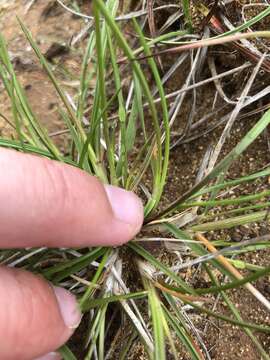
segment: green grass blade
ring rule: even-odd
[[[92,280],[91,279],[91,283],[88,287],[79,301],[79,304],[82,309],[85,307],[85,303],[90,299],[94,289],[94,286],[98,281],[104,269],[109,256],[110,255],[112,250],[110,249],[106,249],[106,251],[103,256],[100,262],[97,270]]]
[[[140,299],[145,297],[149,294],[148,293],[147,291],[139,291],[141,292],[129,293],[131,294],[116,295],[108,297],[106,297],[98,299],[90,299],[82,305],[82,311],[85,312],[93,308],[100,307],[98,306],[108,305],[109,303],[132,299],[134,300],[136,299]]]
[[[134,56],[132,50],[127,43],[122,33],[111,15],[102,0],[94,0],[94,2],[104,17],[107,23],[115,37],[119,45],[123,51],[126,57],[131,61],[131,65],[139,80],[145,96],[149,104],[149,108],[152,116],[152,120],[155,128],[155,137],[157,149],[159,155],[157,158],[153,157],[153,163],[154,173],[156,177],[160,178],[161,174],[161,134],[157,112],[151,92],[144,74],[138,62],[134,60]]]
[[[246,333],[251,339],[261,355],[264,360],[268,360],[270,359],[268,355],[265,351],[260,343],[255,336],[254,336],[252,331],[248,328],[243,329]],[[241,316],[239,312],[236,307],[229,298],[222,290],[220,293],[225,302],[228,306],[235,318],[240,321],[243,321]],[[220,287],[220,285],[217,279],[213,273],[210,269],[206,267],[206,269],[213,283],[216,287]]]
[[[185,201],[195,194],[204,186],[211,180],[215,178],[226,169],[230,166],[232,162],[242,154],[246,149],[264,130],[270,122],[270,110],[268,110],[262,117],[253,127],[243,138],[229,154],[222,160],[220,162],[204,179],[197,184],[190,190],[176,200],[169,206],[156,216],[154,218],[159,218],[167,214],[175,209]]]
[[[190,197],[190,199],[213,191],[214,190],[222,190],[226,188],[233,187],[245,183],[243,184],[253,181],[270,175],[270,169],[269,167],[264,170],[257,172],[253,174],[236,179],[228,181],[223,182],[225,183],[220,184],[216,184],[209,187],[207,187],[199,191],[195,194]]]
[[[44,150],[32,145],[26,144],[24,144],[23,148],[21,143],[15,140],[6,139],[0,138],[0,146],[3,147],[21,151],[30,153],[46,157],[51,159],[55,159],[54,155],[46,150]],[[70,158],[66,157],[61,157],[61,162],[69,164],[75,166],[77,166]]]
[[[82,148],[80,152],[79,162],[78,166],[82,168],[87,154],[88,148],[91,142],[92,136],[92,131],[90,130],[84,143]],[[114,102],[119,92],[119,89],[108,102],[107,101],[106,108],[102,109],[100,113],[97,117],[97,123],[101,120],[105,113],[113,102]]]
[[[206,207],[210,206],[213,207],[218,206],[237,205],[248,202],[260,199],[265,197],[269,195],[270,194],[270,190],[266,190],[256,194],[242,196],[240,197],[236,197],[232,199],[217,200],[207,201],[190,202],[179,205],[179,209],[183,209],[191,207]]]
[[[266,211],[259,211],[244,215],[233,217],[227,219],[210,222],[205,223],[196,225],[190,227],[191,230],[195,232],[200,232],[217,230],[234,228],[234,227],[247,224],[254,222],[257,222],[265,220],[269,223],[269,219],[267,219],[268,213],[267,209]]]
[[[19,117],[25,127],[29,132],[31,141],[29,142],[34,145],[42,147],[44,146],[51,152],[54,157],[59,160],[61,156],[59,151],[53,143],[49,137],[46,130],[40,123],[33,113],[27,99],[21,86],[18,81],[12,64],[9,58],[7,48],[5,42],[3,38],[0,33],[0,59],[4,65],[5,70],[0,63],[0,78],[2,78],[5,87],[8,93],[12,103],[12,111],[14,116],[17,129],[21,138],[22,144],[23,142],[22,135],[24,134],[21,129],[21,125],[19,123]],[[27,136],[23,136],[28,140],[30,138]],[[5,71],[7,73],[5,76]]]
[[[81,256],[81,257],[73,259],[74,260],[68,260],[60,264],[43,271],[42,270],[42,275],[48,279],[49,280],[53,280],[56,282],[60,281],[65,278],[69,276],[71,274],[76,272],[89,265],[93,261],[97,259],[101,256],[103,255],[106,250],[106,248],[97,248],[92,251],[91,251],[87,254]]]
[[[63,360],[77,360],[77,359],[70,349],[67,347],[69,346],[63,345],[58,351],[61,355],[63,358]]]
[[[99,91],[99,97],[100,105],[101,109],[107,109],[107,103],[105,87],[105,58],[107,41],[106,32],[101,30],[100,15],[98,8],[94,2],[93,6],[93,10],[95,21],[96,44],[97,58],[97,74],[99,85],[98,87]],[[103,131],[107,149],[106,150],[107,158],[109,166],[110,172],[109,170],[110,178],[110,184],[117,185],[116,171],[115,166],[114,156],[114,152],[111,141],[110,136],[109,124],[106,110],[104,110],[102,118],[102,123]]]
[[[117,92],[118,104],[118,115],[120,126],[120,143],[119,158],[116,169],[117,177],[122,179],[123,188],[126,186],[128,165],[127,152],[126,118],[127,116],[125,108],[124,98],[122,88],[121,80],[120,71],[119,67],[117,63],[117,58],[115,48],[112,39],[112,33],[109,27],[107,27],[109,51],[110,53],[110,58],[112,66],[115,86],[115,88],[120,90]]]
[[[31,34],[21,21],[18,18],[21,28],[39,60],[55,88],[55,89],[63,103],[73,123],[76,127],[80,136],[82,142],[86,141],[86,135],[81,123],[74,112],[64,92],[58,83],[52,71],[50,66],[36,44]],[[89,144],[88,151],[89,157],[96,174],[99,178],[105,182],[107,181],[106,173],[104,175],[103,167],[99,164],[94,151]]]
[[[217,293],[231,289],[234,289],[239,287],[247,283],[250,283],[257,280],[258,279],[269,274],[270,272],[270,267],[267,268],[267,267],[254,273],[247,276],[240,280],[236,280],[231,282],[224,285],[216,286],[208,288],[200,289],[196,289],[196,293],[202,295],[202,294]]]
[[[191,32],[192,32],[193,27],[192,24],[192,20],[190,8],[190,1],[188,0],[182,0],[183,11],[184,13],[185,21],[188,27],[188,31]]]
[[[155,202],[152,207],[150,204],[146,206],[146,215],[155,209],[158,204],[162,194],[165,185],[168,168],[169,161],[170,145],[170,134],[169,117],[167,103],[163,86],[159,73],[157,66],[153,58],[150,57],[148,60],[149,65],[153,75],[159,94],[161,100],[162,116],[162,124],[164,131],[164,151],[163,158],[159,161],[163,160],[161,178],[156,177],[157,182],[154,185],[154,192],[156,189],[157,194],[153,196]],[[135,19],[133,22],[135,29],[138,34],[146,56],[151,55],[151,53],[143,34]],[[161,153],[158,153],[157,156],[162,157]],[[154,131],[157,131],[156,126]],[[149,205],[149,211],[147,210]]]
[[[270,334],[270,327],[249,323],[231,318],[224,315],[218,314],[204,307],[198,305],[185,299],[184,302],[188,304],[194,308],[210,316],[224,321],[238,326],[242,328],[246,328],[258,331],[263,333]]]
[[[94,31],[92,31],[89,37],[82,64],[80,76],[80,90],[78,98],[77,115],[77,117],[80,122],[82,121],[85,109],[85,105],[87,104],[87,97],[89,85],[92,78],[94,74],[94,68],[89,70],[88,65],[93,55],[94,50],[95,46],[95,35]]]
[[[175,332],[176,336],[180,339],[181,343],[185,346],[191,357],[192,360],[202,360],[202,358],[195,347],[192,340],[191,339],[189,334],[179,321],[179,319],[175,318],[172,313],[172,312],[168,310],[164,305],[163,308],[167,320]],[[166,297],[165,293],[164,296]],[[173,302],[173,297],[172,300]]]
[[[179,284],[181,288],[187,292],[187,293],[194,294],[194,290],[185,283],[187,282],[184,281],[178,276],[164,265],[142,247],[134,242],[130,242],[128,245],[131,249],[148,261],[157,268],[163,272],[172,279],[178,284]]]
[[[162,319],[163,315],[163,311],[161,305],[160,300],[159,300],[154,288],[150,285],[148,287],[147,285],[148,291],[149,305],[150,307],[154,337],[154,359],[157,360],[164,360],[166,359],[165,350],[165,337]]]

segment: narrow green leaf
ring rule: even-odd
[[[67,347],[69,346],[63,345],[58,351],[61,355],[63,358],[63,360],[77,360],[77,359],[70,349]]]
[[[108,297],[104,297],[99,299],[90,299],[84,303],[82,307],[82,311],[84,312],[88,311],[93,308],[99,307],[104,305],[108,305],[110,303],[115,302],[132,299],[134,300],[136,299],[140,299],[147,296],[149,292],[145,291],[140,291],[142,292],[137,292],[128,294],[116,295]]]
[[[220,162],[206,177],[183,195],[174,201],[173,203],[163,210],[156,216],[154,218],[159,218],[167,214],[172,211],[195,194],[204,186],[211,180],[215,178],[226,169],[230,166],[232,162],[242,154],[246,149],[264,130],[270,122],[270,110],[268,110],[262,117],[253,127],[243,138],[229,154],[222,160]],[[153,220],[153,218],[149,220]]]

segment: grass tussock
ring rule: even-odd
[[[0,79],[10,99],[13,117],[11,124],[17,135],[12,139],[0,138],[0,146],[35,154],[76,166],[99,178],[105,183],[111,183],[139,193],[144,199],[145,224],[139,237],[120,250],[104,248],[51,250],[45,248],[17,251],[1,251],[0,262],[33,270],[57,285],[64,286],[76,294],[86,320],[84,359],[126,359],[138,344],[144,348],[144,352],[149,359],[163,360],[168,357],[177,359],[184,348],[191,359],[210,359],[209,351],[192,320],[192,312],[233,324],[246,333],[263,359],[269,359],[267,352],[256,336],[259,332],[270,334],[270,327],[244,318],[231,298],[228,291],[243,287],[269,312],[270,302],[252,283],[270,273],[270,266],[254,266],[238,256],[244,253],[269,249],[270,234],[247,239],[236,244],[217,235],[221,231],[256,222],[268,222],[269,190],[231,196],[233,189],[270,177],[270,167],[232,179],[227,176],[229,169],[266,129],[270,122],[270,111],[264,106],[263,113],[249,130],[228,153],[223,153],[224,145],[231,135],[233,126],[244,110],[269,94],[269,85],[255,93],[251,90],[261,69],[268,70],[268,58],[259,51],[252,53],[250,39],[270,36],[270,31],[249,32],[252,26],[261,22],[270,12],[269,7],[239,26],[221,30],[211,16],[206,21],[213,35],[200,39],[193,24],[189,1],[184,1],[158,31],[154,23],[156,11],[149,0],[147,10],[139,9],[119,16],[118,0],[93,0],[92,16],[87,16],[88,40],[84,50],[77,93],[72,102],[55,74],[54,68],[41,52],[30,32],[18,18],[21,28],[61,101],[59,111],[69,137],[69,149],[63,153],[33,111],[10,59],[5,39],[0,34]],[[174,131],[183,101],[189,90],[196,97],[196,90],[206,81],[196,81],[208,47],[228,43],[247,53],[249,76],[242,85],[239,98],[234,98],[229,110],[215,126],[223,126],[220,137],[211,151],[207,151],[197,171],[197,181],[185,193],[177,193],[173,201],[167,203],[164,197],[169,171],[170,153],[181,144],[192,139],[192,122],[188,122],[179,137],[175,140]],[[167,92],[166,84],[189,56],[191,60],[184,87],[171,94]],[[168,260],[174,252],[182,254],[182,261],[163,261],[162,256],[154,255],[145,245],[153,241],[166,245]],[[197,287],[182,275],[184,269],[197,270],[209,278],[209,286],[204,288]],[[134,286],[123,272],[126,259],[132,256],[135,271],[140,278]],[[119,325],[115,320],[116,312],[120,313],[130,341],[121,342]],[[226,98],[221,86],[221,75],[217,75],[212,67],[213,73],[207,82],[214,82],[220,95]],[[66,345],[60,351],[65,360],[77,359]],[[166,72],[162,66],[165,56],[174,56],[174,63]],[[225,315],[215,309],[214,303],[220,299],[229,311]],[[171,24],[180,19],[184,25],[179,31],[171,31]],[[78,15],[80,8],[67,8],[66,2],[58,1],[59,5]],[[124,32],[128,23],[132,39]],[[205,17],[211,9],[201,8]],[[122,86],[128,76],[128,88]],[[196,100],[191,111],[196,112]],[[147,32],[147,13],[150,22]],[[89,111],[89,93],[92,98]]]

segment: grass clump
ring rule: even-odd
[[[269,311],[270,302],[250,283],[270,273],[270,266],[255,266],[237,258],[238,254],[269,248],[269,235],[246,240],[237,244],[220,239],[213,241],[208,240],[208,233],[260,221],[268,222],[269,190],[258,193],[224,198],[224,193],[240,184],[246,184],[270,175],[270,168],[232,180],[226,178],[229,168],[254,141],[265,131],[270,122],[270,110],[266,111],[263,115],[231,151],[216,164],[220,154],[219,148],[202,164],[199,179],[192,188],[165,206],[163,196],[168,174],[170,151],[173,147],[171,131],[177,112],[177,102],[169,105],[165,89],[166,75],[161,78],[158,57],[154,47],[157,44],[173,46],[175,54],[187,45],[200,56],[200,48],[211,45],[212,40],[187,42],[178,40],[193,29],[188,1],[183,2],[188,29],[160,34],[148,39],[138,21],[132,18],[132,29],[136,41],[128,42],[121,28],[121,24],[115,21],[118,9],[118,2],[114,0],[93,0],[93,24],[90,29],[80,74],[80,82],[75,109],[56,77],[52,67],[42,54],[29,31],[19,19],[20,25],[61,100],[60,114],[68,130],[70,141],[68,154],[62,153],[32,110],[11,63],[4,38],[0,36],[0,77],[11,102],[13,121],[12,126],[16,129],[17,139],[0,139],[1,146],[46,157],[76,166],[99,178],[105,183],[110,183],[140,193],[145,201],[145,223],[142,236],[129,243],[124,250],[101,248],[73,250],[25,250],[16,255],[17,264],[40,273],[55,284],[67,287],[77,295],[81,308],[88,318],[85,336],[85,359],[95,358],[100,360],[115,356],[119,359],[127,359],[134,346],[139,343],[148,358],[161,360],[171,356],[177,360],[183,347],[192,359],[210,358],[205,345],[186,310],[190,308],[197,312],[235,325],[248,335],[263,359],[270,359],[255,335],[259,332],[270,334],[270,327],[244,319],[228,294],[228,290],[243,287]],[[155,256],[142,245],[153,238],[150,234],[158,234],[154,239],[161,242],[172,242],[184,245],[192,258],[173,266],[162,261],[160,256]],[[268,14],[268,8],[247,23],[216,37],[214,43],[238,40],[251,35],[238,34]],[[211,285],[207,288],[197,288],[183,278],[181,269],[197,267],[208,276]],[[122,272],[126,257],[131,255],[141,280],[136,285],[136,291],[130,291],[130,284]],[[113,319],[120,312],[131,339],[125,343],[119,340],[121,327],[117,328]],[[231,314],[224,315],[212,309],[213,302],[220,296]],[[263,56],[253,71],[245,89],[247,94],[258,71],[266,62]],[[95,78],[95,85],[90,115],[87,110],[90,85]],[[69,347],[65,346],[60,350],[64,359],[76,359]],[[1,261],[9,262],[12,251],[1,251]],[[231,112],[228,123],[232,125],[240,109],[236,108]],[[129,80],[128,91],[123,90],[123,81],[127,75]],[[230,128],[224,127],[223,138],[229,138]],[[269,32],[258,32],[251,36],[269,36]],[[57,265],[50,265],[51,256],[58,259]],[[49,265],[44,269],[40,264],[46,260]],[[184,217],[191,219],[179,226]],[[145,67],[151,75],[146,76]],[[237,34],[232,39],[225,38]],[[247,272],[242,276],[241,269]]]

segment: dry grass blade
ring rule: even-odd
[[[269,312],[270,310],[270,303],[252,284],[248,283],[244,285],[247,290],[260,302],[266,307]],[[235,267],[222,255],[218,255],[217,260],[237,279],[242,281],[243,277],[239,271],[235,269]],[[197,232],[196,237],[200,242],[206,246],[209,251],[214,253],[218,251],[217,250],[202,234],[198,233]]]
[[[23,13],[27,14],[36,1],[37,0],[30,0],[26,6],[25,7],[25,12]]]
[[[185,44],[165,50],[154,53],[150,56],[145,56],[134,59],[138,61],[143,60],[152,56],[154,57],[159,56],[165,54],[172,54],[199,48],[217,45],[225,44],[229,43],[243,39],[252,39],[257,37],[262,38],[270,38],[270,31],[258,31],[251,33],[241,33],[233,35],[230,35],[222,37],[205,39],[193,42],[189,42],[188,44]]]
[[[264,236],[258,237],[243,241],[238,245],[234,245],[226,247],[220,250],[217,250],[213,253],[201,256],[193,260],[188,261],[175,266],[171,267],[171,271],[177,271],[185,269],[195,265],[202,264],[203,262],[207,262],[218,257],[218,256],[231,252],[239,251],[242,247],[246,247],[247,246],[252,245],[263,242],[268,242],[270,239],[270,235],[266,235]],[[187,243],[192,243],[192,242],[187,240]],[[158,275],[162,275],[159,271]]]
[[[233,125],[246,100],[248,94],[253,83],[262,64],[264,60],[265,56],[262,56],[256,67],[254,69],[245,87],[240,96],[239,100],[232,113],[228,121],[218,142],[209,161],[208,172],[210,172],[213,168],[218,158],[222,148],[226,140],[229,136]]]
[[[166,293],[178,298],[183,301],[187,301],[194,302],[192,301],[199,302],[211,302],[211,299],[203,297],[198,296],[188,295],[184,294],[168,288],[166,285],[167,284],[161,284],[160,282],[154,281],[153,280],[153,285],[157,288]]]
[[[169,99],[187,91],[194,90],[192,89],[198,88],[214,81],[218,79],[220,79],[227,76],[232,75],[245,69],[251,66],[251,64],[250,63],[246,63],[244,64],[239,66],[235,68],[216,75],[206,79],[198,82],[194,84],[179,90],[173,92],[166,95],[166,99]],[[159,102],[160,100],[161,99],[156,99],[155,102]]]
[[[197,69],[200,57],[200,51],[198,51],[195,56],[194,60],[192,59],[193,55],[191,52],[190,56],[192,60],[191,63],[192,63],[191,68],[189,72],[185,82],[181,90],[183,90],[182,92],[177,95],[173,103],[170,107],[169,113],[170,123],[170,128],[173,125],[179,112],[184,100],[187,93],[187,88],[189,87],[190,83],[194,77]]]
[[[212,78],[214,78],[214,83],[216,87],[216,89],[222,99],[229,104],[231,104],[235,105],[237,102],[234,100],[229,99],[225,93],[218,78],[217,77],[217,73],[214,58],[211,56],[209,56],[207,60],[208,60],[208,65],[212,75]]]
[[[262,53],[246,39],[240,39],[240,43],[235,41],[231,45],[243,54],[242,55],[251,61],[257,63],[261,57]],[[221,36],[226,32],[226,26],[231,32],[235,32],[235,28],[229,21],[225,15],[220,12],[220,16],[223,22],[223,25],[216,16],[212,16],[210,20],[210,27],[213,32]],[[270,71],[270,63],[268,59],[264,59],[262,66],[262,68],[268,72]],[[211,11],[210,11],[203,5],[198,6],[198,10],[205,15],[208,14],[209,15]],[[246,28],[249,29],[249,27]]]
[[[153,7],[154,3],[154,0],[147,0],[148,21],[148,23],[151,37],[154,39],[156,36],[156,29],[154,15]],[[158,55],[157,59],[160,69],[163,70],[163,66],[161,60],[161,59]]]
[[[144,320],[134,300],[130,299],[130,304],[131,302],[132,308],[127,301],[121,301],[121,305],[128,315],[133,323],[139,334],[145,342],[149,349],[153,352],[153,342],[152,337]],[[112,276],[116,279],[111,278],[111,282],[114,283],[114,287],[117,291],[117,294],[122,293],[126,294],[130,293],[129,289],[126,286],[121,276],[121,274],[114,265],[111,269]],[[115,285],[115,280],[118,282]]]
[[[147,4],[148,18],[148,22],[150,33],[152,38],[155,38],[156,34],[156,30],[154,17],[153,6],[153,0],[147,0]]]
[[[125,15],[118,16],[114,19],[117,21],[124,21],[143,16],[148,14],[148,11],[143,9],[138,11],[131,12]],[[58,4],[62,7],[67,11],[76,16],[89,20],[94,20],[94,17],[83,13],[72,9],[65,4],[62,0],[56,0]],[[174,4],[167,4],[169,5],[164,5],[154,8],[153,11],[158,11],[169,7],[179,9],[179,6]]]

